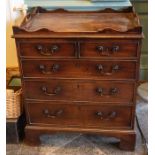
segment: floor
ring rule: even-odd
[[[44,135],[41,137],[42,145],[38,147],[32,147],[22,144],[7,144],[6,148],[7,154],[8,155],[146,155],[146,153],[144,145],[139,131],[136,124],[137,138],[135,152],[124,151],[120,150],[116,145],[118,141],[117,139],[113,138],[108,138],[100,136],[94,135],[81,134],[77,133],[67,134],[68,133],[60,134],[48,135]],[[137,116],[141,127],[146,139],[147,139],[147,118],[147,103],[143,101],[139,98],[138,100],[137,98]]]

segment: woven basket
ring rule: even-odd
[[[13,89],[7,89],[6,92],[6,118],[18,118],[21,114],[22,111],[20,110],[22,109],[21,106],[21,89],[20,89],[17,91],[15,93]]]

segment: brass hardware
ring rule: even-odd
[[[104,96],[102,95],[107,96],[117,95],[119,93],[119,89],[117,88],[110,88],[109,92],[107,93],[103,93],[105,92],[104,89],[105,88],[99,87],[96,89],[96,91],[100,96]]]
[[[99,116],[103,116],[105,114],[102,112],[97,112],[96,115]]]
[[[40,66],[39,64],[39,68],[40,70],[43,74],[51,74],[52,72],[51,71],[47,71],[46,68],[46,66],[41,64]]]
[[[117,93],[119,92],[118,88],[111,88],[110,90],[110,94],[113,95],[119,94]]]
[[[111,119],[116,117],[117,113],[114,111],[112,112],[111,112],[108,118],[110,118]]]
[[[61,116],[63,114],[63,110],[61,109],[58,110],[53,112],[49,112],[49,110],[48,109],[44,109],[43,112],[44,115],[49,118],[55,118]]]
[[[46,68],[46,66],[41,64],[40,66],[39,64],[39,67],[40,71],[44,74],[52,74],[52,72],[53,71],[53,72],[57,72],[60,68],[60,65],[58,64],[53,64],[52,69],[53,70],[51,71],[47,71]]]
[[[51,48],[51,53],[57,52],[59,50],[59,46],[55,45],[54,44]]]
[[[111,71],[109,72],[105,72],[104,69],[105,67],[101,64],[97,64],[96,66],[98,71],[103,75],[111,75],[115,72],[119,71],[120,70],[120,66],[116,64],[117,65],[113,65],[111,68]]]
[[[97,46],[96,48],[99,53],[104,56],[109,56],[109,52],[108,48],[107,48],[103,46]]]
[[[100,112],[96,112],[96,117],[97,115],[100,119],[109,120],[115,118],[117,115],[118,114],[114,111],[111,112],[107,114],[103,112],[99,111]]]
[[[112,47],[112,52],[118,52],[120,48],[118,45]]]
[[[118,45],[113,46],[112,48],[108,47],[107,47],[100,45],[101,46],[97,46],[96,48],[99,53],[104,56],[108,56],[113,53],[116,52],[118,52],[120,48]]]
[[[96,48],[98,51],[103,52],[105,50],[104,46],[97,46]]]
[[[49,93],[46,86],[42,86],[41,89],[44,93],[46,95],[50,96],[54,96],[60,94],[61,90],[62,90],[60,86],[58,86],[54,89],[53,93]]]
[[[117,65],[113,65],[112,68],[113,71],[117,71],[120,70],[120,66],[116,64]]]
[[[58,64],[53,64],[52,68],[53,72],[57,72],[60,68],[60,65]]]
[[[53,53],[58,51],[59,50],[59,46],[55,45],[52,45],[51,49],[50,47],[50,51],[47,47],[43,47],[42,45],[37,45],[36,48],[38,52],[42,55],[47,56],[51,56]]]
[[[38,51],[42,51],[43,50],[43,46],[41,45],[37,45],[36,47]]]
[[[101,73],[103,71],[104,67],[102,64],[97,64],[97,68]]]
[[[100,88],[96,88],[98,89],[96,90],[99,95],[102,96],[104,92],[103,88],[99,87]]]

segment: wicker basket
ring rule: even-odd
[[[13,89],[7,89],[6,92],[6,118],[18,118],[21,114],[22,111],[20,110],[22,109],[21,106],[21,89],[20,89],[17,91],[15,93]]]

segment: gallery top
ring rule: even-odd
[[[133,34],[141,34],[142,32],[142,28],[141,28],[139,20],[132,7],[131,7],[127,9],[117,11],[115,10],[107,9],[100,11],[82,12],[68,11],[60,9],[58,10],[52,11],[48,11],[40,7],[39,7],[32,9],[31,13],[28,13],[24,20],[20,25],[16,26],[13,27],[14,31],[14,34],[23,34],[21,33],[30,34],[39,34],[37,33],[43,34],[43,32],[49,34],[66,34],[64,33],[73,34],[100,34],[113,33],[118,34],[122,33]]]

